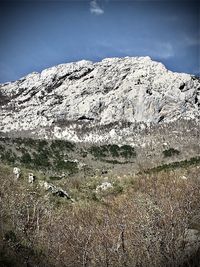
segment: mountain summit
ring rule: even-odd
[[[143,124],[143,129],[152,125],[161,125],[184,119],[191,120],[198,120],[200,113],[200,80],[192,75],[181,73],[175,73],[166,69],[164,65],[158,62],[153,61],[150,57],[126,57],[124,58],[108,58],[96,63],[84,60],[76,62],[58,65],[44,70],[40,73],[34,72],[14,82],[5,83],[0,85],[0,132],[18,135],[33,136],[43,138],[58,138],[67,139],[75,141],[97,141],[105,139],[112,141],[116,136],[120,137],[129,131],[131,125],[134,127]],[[117,133],[119,127],[121,131]],[[103,137],[101,131],[103,128]]]

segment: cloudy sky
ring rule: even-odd
[[[15,1],[8,0],[4,1],[0,0],[0,82],[5,82],[18,79],[27,74],[34,71],[38,71],[57,64],[85,59],[94,61],[98,61],[106,57],[141,56],[150,56],[154,59],[162,62],[166,65],[168,69],[179,72],[186,72],[197,75],[200,71],[200,9],[197,1],[191,0],[159,0],[155,1],[151,0],[80,0],[44,1],[31,0]]]

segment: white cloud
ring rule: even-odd
[[[150,56],[154,58],[164,59],[168,59],[174,56],[174,49],[173,45],[169,42],[158,41],[156,40],[141,50],[142,51],[143,49],[144,54]],[[147,43],[149,42],[147,41],[146,41]]]
[[[105,12],[104,11],[98,4],[96,0],[94,0],[90,2],[90,12],[93,14],[97,15],[101,15]]]

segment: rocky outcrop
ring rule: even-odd
[[[85,60],[73,63],[63,64],[44,70],[40,73],[32,73],[17,81],[0,85],[0,132],[5,133],[22,135],[24,134],[36,137],[61,138],[76,141],[95,142],[107,139],[111,142],[121,136],[127,135],[131,134],[130,125],[134,126],[143,123],[143,128],[153,125],[160,125],[183,119],[191,120],[199,120],[200,110],[200,83],[199,79],[188,74],[178,73],[174,73],[168,70],[160,63],[153,61],[148,57],[126,57],[124,58],[108,58],[97,63],[93,63]],[[103,129],[104,135],[98,129]],[[110,125],[117,125],[114,129]],[[119,128],[123,130],[120,133]]]
[[[113,188],[113,185],[109,182],[103,182],[102,184],[97,186],[96,189],[95,193],[96,192],[97,193],[108,190]]]
[[[54,195],[56,195],[60,197],[64,197],[71,200],[73,203],[74,201],[69,195],[66,191],[61,188],[59,188],[54,185],[47,182],[44,182],[40,181],[40,185],[47,191],[51,192]]]

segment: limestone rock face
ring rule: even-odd
[[[123,58],[106,58],[100,62],[94,63],[83,60],[78,62],[63,64],[44,70],[40,73],[32,73],[17,81],[0,85],[0,132],[18,134],[27,134],[39,137],[56,138],[62,138],[74,141],[91,141],[95,135],[96,128],[118,123],[127,123],[135,125],[142,122],[146,125],[155,124],[163,124],[182,119],[192,119],[199,120],[200,110],[200,80],[197,78],[188,74],[179,73],[175,73],[168,70],[160,63],[153,61],[148,57],[127,57]],[[113,129],[109,131],[109,139],[115,139],[116,131],[117,130]],[[83,133],[85,128],[88,133]],[[98,132],[99,139],[102,135]],[[81,136],[78,134],[82,132]]]

